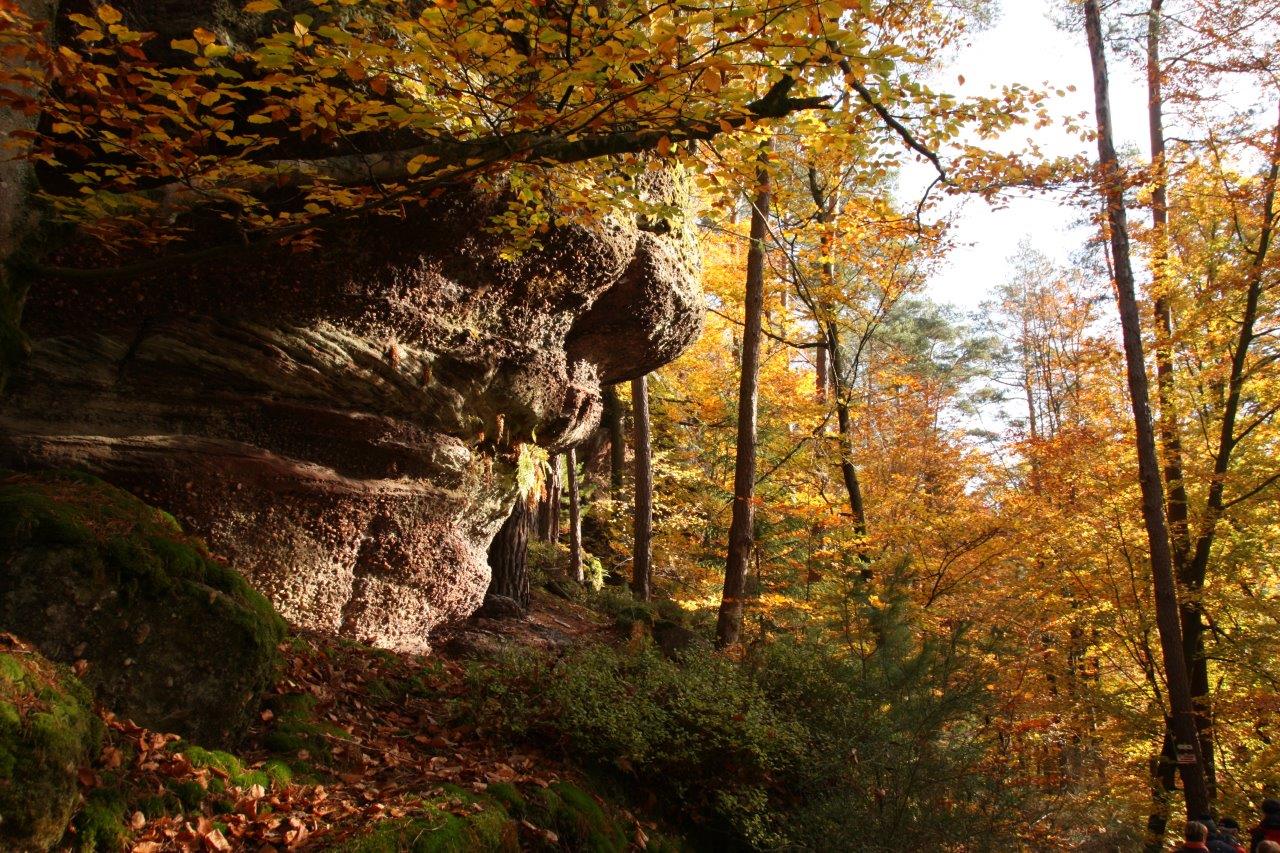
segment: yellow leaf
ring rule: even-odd
[[[259,14],[277,10],[282,7],[279,0],[252,0],[244,6],[244,12],[252,14]]]
[[[509,19],[503,22],[504,29],[511,32],[520,32],[524,30],[526,23],[523,19]]]
[[[195,54],[199,54],[199,47],[195,41],[190,39],[182,40],[171,40],[171,46],[173,49]]]
[[[216,41],[216,35],[208,30],[198,27],[193,31],[193,35],[196,41],[201,45],[208,45]]]
[[[437,159],[429,155],[417,155],[410,160],[406,168],[409,174],[413,175],[420,171],[423,166]]]
[[[123,18],[122,13],[111,6],[103,4],[96,9],[99,19],[108,24],[118,23]]]
[[[248,122],[252,124],[264,124],[269,123],[273,120],[268,116],[261,113],[256,113],[248,117]]]

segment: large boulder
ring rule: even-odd
[[[55,665],[41,656],[34,648],[7,634],[0,634],[0,848],[9,851],[46,851],[61,840],[78,799],[77,771],[95,756],[102,733],[102,724],[91,710],[89,693],[66,667]]]
[[[273,682],[284,625],[265,599],[238,574],[211,557],[199,542],[185,535],[172,518],[119,489],[84,474],[46,473],[0,475],[0,630],[12,632],[55,661],[74,665],[100,701],[117,714],[153,729],[176,732],[205,745],[233,745],[256,715],[263,691]]]
[[[482,227],[501,210],[502,200],[460,187],[401,218],[371,217],[325,233],[314,252],[262,247],[230,255],[220,262],[136,279],[94,283],[49,279],[34,282],[24,316],[32,352],[13,374],[0,414],[0,463],[22,468],[84,468],[171,512],[246,575],[294,623],[401,650],[424,650],[431,627],[475,610],[488,584],[487,547],[512,505],[515,455],[524,441],[558,449],[583,439],[599,420],[601,384],[626,380],[665,364],[693,340],[700,329],[702,302],[694,243],[687,222],[648,228],[636,221],[559,226],[543,238],[541,247],[509,259],[506,240]],[[655,192],[676,199],[678,182],[655,181]]]

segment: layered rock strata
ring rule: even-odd
[[[423,650],[431,627],[478,607],[488,581],[486,547],[511,506],[514,456],[523,441],[556,448],[576,443],[596,426],[602,386],[648,372],[675,357],[699,332],[702,300],[691,236],[685,226],[646,230],[631,222],[562,227],[543,238],[543,247],[506,260],[504,239],[484,229],[499,201],[461,188],[401,218],[377,217],[336,226],[305,254],[279,248],[233,251],[213,261],[128,280],[34,281],[23,319],[32,350],[14,372],[0,408],[0,465],[85,469],[171,512],[239,570],[292,622],[396,649]]]

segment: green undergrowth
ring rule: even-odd
[[[643,813],[677,827],[695,850],[860,850],[939,849],[981,838],[1016,847],[1018,798],[1029,794],[994,783],[981,764],[992,748],[986,675],[976,662],[987,647],[967,637],[962,625],[946,640],[921,641],[908,600],[882,588],[876,596],[856,590],[846,593],[850,623],[861,637],[878,638],[858,653],[830,639],[839,625],[814,625],[811,632],[776,636],[739,658],[697,648],[674,654],[649,640],[649,632],[633,632],[627,643],[584,645],[550,654],[523,649],[471,664],[456,713],[485,736],[550,750],[600,779],[596,793],[617,793]],[[670,606],[634,602],[623,592],[606,592],[595,599],[619,624],[653,628],[663,623]]]
[[[345,853],[467,853],[485,851],[496,853],[524,850],[568,850],[589,853],[620,853],[629,849],[631,836],[627,820],[580,788],[562,780],[544,787],[530,786],[523,789],[508,783],[497,783],[478,793],[447,785],[437,796],[422,800],[407,816],[382,821],[333,849]],[[649,845],[651,850],[679,848]]]

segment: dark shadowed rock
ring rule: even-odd
[[[39,473],[0,476],[0,627],[31,643],[50,659],[68,664],[80,662],[82,679],[102,703],[121,716],[153,729],[176,732],[207,746],[233,745],[256,716],[262,694],[274,677],[284,625],[265,599],[232,570],[212,559],[197,542],[184,535],[173,519],[120,490],[82,474]]]

